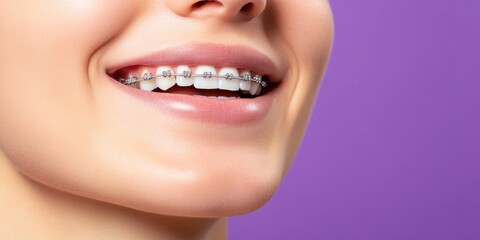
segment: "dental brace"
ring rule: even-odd
[[[233,75],[232,73],[228,73],[224,75],[217,75],[210,72],[205,72],[202,74],[193,74],[192,71],[185,71],[181,74],[176,73],[176,74],[169,71],[162,71],[162,73],[158,75],[154,75],[150,73],[146,73],[140,78],[133,76],[126,79],[122,78],[118,80],[121,84],[130,85],[134,84],[137,82],[150,80],[155,78],[159,78],[164,77],[162,78],[172,77],[197,78],[201,77],[206,78],[221,78],[229,80],[235,79],[245,81],[251,81],[260,84],[264,89],[268,84],[262,80],[262,76],[258,75],[258,74],[252,77],[251,75],[247,73],[242,75],[238,77]]]

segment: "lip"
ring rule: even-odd
[[[247,47],[241,46],[231,46],[212,44],[194,44],[190,45],[180,46],[166,49],[140,57],[136,57],[108,67],[106,72],[110,81],[115,87],[133,97],[153,106],[164,113],[205,122],[227,124],[244,124],[259,121],[265,118],[272,107],[275,98],[282,84],[278,84],[281,80],[281,75],[273,61],[265,55],[257,51]],[[202,97],[171,93],[148,92],[121,84],[109,75],[120,69],[130,66],[175,66],[177,65],[210,65],[218,67],[232,67],[248,69],[261,75],[268,75],[270,83],[276,84],[277,86],[259,97],[248,99],[243,98],[239,99],[214,99]]]
[[[111,74],[120,69],[130,66],[159,66],[196,65],[209,65],[217,67],[232,67],[248,69],[258,74],[269,76],[269,81],[275,83],[281,81],[280,72],[274,62],[269,57],[262,53],[253,49],[243,46],[232,46],[216,44],[192,44],[167,48],[160,51],[133,58],[111,66],[107,68],[107,73]]]

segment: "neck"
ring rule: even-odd
[[[219,240],[226,239],[226,219],[207,219],[164,216],[141,212],[134,210],[83,198],[55,190],[33,181],[17,172],[10,162],[0,153],[0,213],[0,239],[90,239],[94,240],[99,239],[166,239]]]

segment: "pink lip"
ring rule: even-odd
[[[260,75],[269,75],[269,82],[278,82],[280,77],[280,72],[272,60],[264,54],[250,48],[242,46],[232,46],[213,44],[194,44],[169,48],[154,53],[139,57],[135,57],[131,59],[112,66],[107,69],[107,73],[111,74],[117,70],[130,66],[166,66],[189,65],[193,66],[198,65],[209,65],[217,67],[234,67],[242,69],[248,69]]]
[[[115,79],[109,77],[114,86],[134,97],[168,114],[206,122],[226,124],[240,124],[258,121],[264,118],[272,108],[273,100],[277,94],[281,84],[274,89],[259,97],[248,99],[230,99],[224,100],[178,94],[150,92],[141,90],[118,83]],[[281,78],[279,72],[271,59],[256,51],[242,46],[231,46],[207,44],[195,44],[168,49],[142,57],[132,59],[108,68],[106,72],[110,74],[119,69],[130,66],[143,66],[208,65],[219,67],[230,67],[245,68],[262,75],[268,75],[270,82],[279,82]]]

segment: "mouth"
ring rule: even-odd
[[[241,46],[230,46],[214,44],[192,44],[163,50],[135,58],[107,67],[106,73],[115,86],[128,94],[122,101],[126,100],[129,96],[140,100],[146,104],[154,105],[157,109],[188,118],[218,123],[243,123],[261,120],[268,114],[280,88],[283,73],[279,70],[282,65],[275,64],[270,57],[250,48]]]

